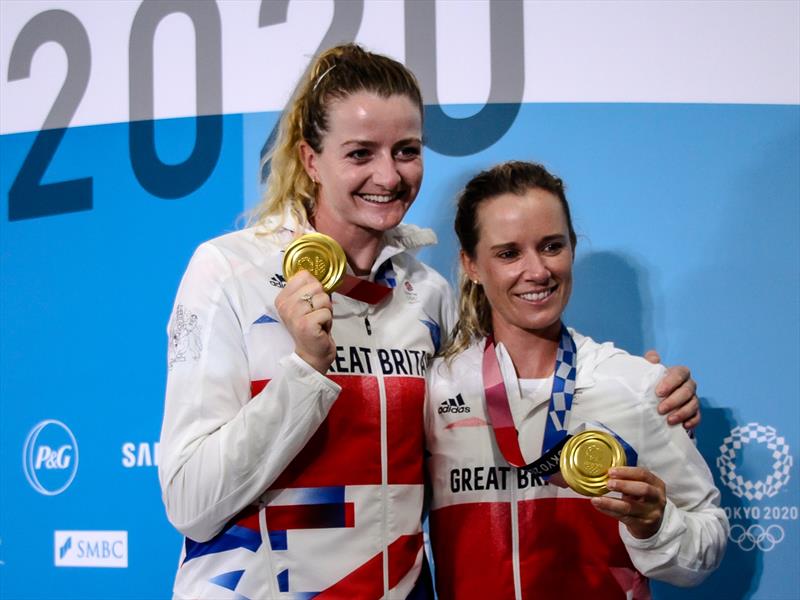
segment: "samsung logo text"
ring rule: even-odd
[[[159,442],[152,443],[144,442],[137,443],[131,442],[126,442],[122,444],[122,457],[121,462],[123,467],[128,468],[157,466],[159,455]]]

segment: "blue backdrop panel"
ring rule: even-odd
[[[668,364],[689,364],[699,384],[704,413],[698,444],[714,475],[733,528],[726,558],[720,570],[700,587],[686,590],[655,584],[656,597],[797,599],[800,595],[800,579],[796,569],[800,548],[800,488],[795,462],[800,441],[800,344],[800,108],[793,106],[645,104],[523,105],[513,126],[498,143],[478,154],[455,159],[428,153],[425,184],[409,218],[436,227],[441,244],[423,256],[441,271],[451,276],[458,252],[452,231],[453,198],[472,173],[510,157],[540,161],[565,179],[578,235],[574,290],[567,317],[568,323],[599,340],[612,340],[635,354],[656,347]],[[735,473],[743,479],[736,485],[725,485],[720,476],[731,469],[718,465],[721,446],[737,427],[756,436],[734,451]],[[789,473],[788,480],[762,497],[748,497],[747,485],[766,481],[777,471]],[[464,115],[476,107],[459,107]]]
[[[203,240],[232,229],[242,209],[242,117],[224,117],[224,135],[219,159],[198,190],[177,200],[161,199],[144,190],[132,172],[128,142],[128,124],[69,129],[45,175],[45,183],[92,176],[93,206],[92,210],[8,222],[6,202],[11,181],[30,152],[34,133],[0,137],[3,161],[0,190],[3,199],[0,378],[3,493],[0,511],[2,594],[4,598],[168,598],[181,540],[165,519],[152,453],[159,434],[166,370],[166,325],[180,276],[194,248]],[[55,497],[35,492],[24,476],[22,450],[30,429],[46,419],[56,419],[68,427],[78,444],[78,468],[70,487]],[[128,569],[54,568],[54,530],[128,530]],[[188,157],[195,141],[194,119],[159,122],[155,130],[160,159],[176,164]],[[75,458],[65,469],[36,469],[45,489],[52,489],[74,468]],[[57,427],[43,430],[34,453],[34,462],[41,446],[59,446]],[[122,446],[132,442],[141,467],[125,467]]]
[[[165,379],[166,323],[180,276],[194,248],[202,241],[235,228],[238,216],[257,201],[259,153],[278,116],[275,112],[210,118],[199,135],[194,118],[134,125],[135,144],[128,123],[67,129],[52,153],[31,150],[36,133],[0,136],[0,251],[3,259],[0,279],[0,464],[3,478],[0,511],[0,595],[5,598],[169,598],[181,539],[165,520],[155,470]],[[796,598],[799,488],[794,460],[800,440],[798,350],[800,291],[800,106],[641,104],[499,104],[496,110],[516,113],[511,128],[492,146],[464,157],[445,120],[428,121],[427,138],[447,141],[437,151],[426,150],[426,182],[408,220],[435,228],[441,243],[422,257],[452,278],[457,251],[451,225],[454,196],[470,175],[499,161],[515,158],[541,161],[565,179],[580,239],[569,323],[598,339],[612,339],[634,353],[655,346],[669,363],[688,363],[699,381],[705,412],[698,443],[723,493],[723,502],[736,528],[722,569],[704,585],[688,592],[657,585],[657,597]],[[127,532],[127,568],[55,567],[55,562],[78,551],[79,536],[53,538],[56,531]],[[91,178],[91,209],[87,208],[86,183],[68,189],[38,217],[23,203],[9,217],[9,193],[24,163],[44,170],[43,184]],[[789,474],[758,497],[745,485],[768,481],[777,464]],[[476,113],[478,106],[445,106],[444,111],[454,119]],[[729,485],[720,478],[733,471],[742,478]],[[718,466],[721,445],[734,450]],[[197,155],[196,169],[177,167]],[[29,176],[22,190],[40,184]],[[154,132],[152,148],[147,139],[150,124]]]

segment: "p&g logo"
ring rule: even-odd
[[[50,419],[38,423],[28,434],[23,449],[23,470],[30,485],[39,493],[50,496],[59,494],[68,488],[76,475],[78,464],[78,447],[76,439],[68,427],[60,421]]]

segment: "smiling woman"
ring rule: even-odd
[[[317,150],[306,141],[301,142],[300,149],[303,165],[311,178],[318,186],[316,205],[312,220],[317,230],[326,231],[341,243],[355,272],[362,275],[369,274],[383,232],[398,225],[418,193],[423,174],[422,157],[422,116],[417,105],[405,96],[395,95],[385,98],[374,93],[359,92],[331,103],[329,110],[330,127],[322,146]]]
[[[562,182],[537,164],[511,161],[479,174],[469,182],[459,199],[455,228],[461,244],[462,290],[456,342],[430,368],[426,401],[426,443],[432,487],[431,533],[439,598],[649,598],[648,576],[684,586],[697,584],[718,566],[724,552],[728,524],[707,466],[682,427],[670,427],[657,415],[655,387],[664,369],[566,328],[561,319],[571,292],[575,236]],[[571,435],[585,431],[611,443],[628,462],[610,470],[604,484],[617,495],[588,499],[549,480]],[[599,475],[596,443],[585,460],[592,475]],[[441,411],[454,397],[466,412]]]
[[[430,590],[422,548],[424,375],[428,364],[453,326],[452,293],[444,279],[412,256],[412,251],[436,241],[432,232],[400,223],[418,193],[422,178],[422,101],[414,75],[394,60],[345,44],[322,53],[309,68],[282,118],[273,152],[266,194],[249,228],[204,243],[193,256],[176,298],[171,329],[190,322],[198,340],[195,353],[172,351],[161,445],[160,479],[169,519],[186,537],[175,585],[176,598],[242,597],[276,598],[327,593],[336,597],[409,597]],[[282,253],[291,241],[312,230],[334,238],[344,248],[349,273],[360,278],[367,295],[326,294],[319,281],[303,270],[283,281]],[[404,293],[391,293],[399,281]]]
[[[497,337],[505,339],[520,337],[524,338],[531,333],[553,339],[557,338],[560,330],[560,316],[567,304],[571,292],[573,251],[569,241],[569,228],[566,217],[556,196],[542,189],[528,189],[523,195],[503,194],[483,203],[478,212],[478,228],[481,232],[478,244],[471,252],[462,253],[463,268],[471,280],[482,286],[492,310],[492,329]],[[544,372],[538,372],[533,363],[526,361],[519,370],[531,370],[524,376],[541,377],[549,374],[553,364],[544,362]]]

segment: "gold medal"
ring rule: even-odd
[[[599,496],[607,493],[608,470],[613,467],[626,466],[626,459],[624,449],[618,440],[608,432],[591,430],[586,430],[569,439],[562,450],[560,458],[560,471],[565,481],[575,492],[587,496]]]
[[[326,293],[330,294],[342,283],[345,274],[347,261],[342,247],[332,238],[326,235],[314,232],[305,234],[291,242],[285,250],[282,269],[287,280],[301,270],[306,270],[319,280]]]

